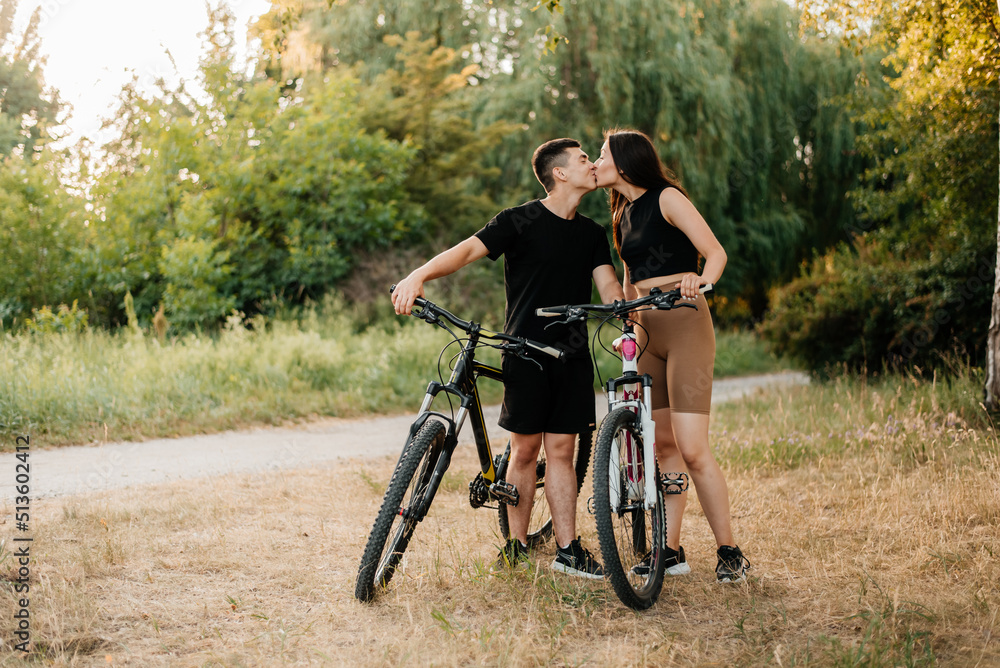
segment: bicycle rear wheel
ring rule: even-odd
[[[629,607],[640,610],[650,608],[658,598],[664,578],[666,537],[663,495],[658,484],[654,505],[649,510],[645,508],[645,489],[643,473],[634,453],[642,453],[642,437],[635,413],[624,407],[615,410],[605,418],[597,438],[595,457],[594,501],[596,526],[606,574],[619,598]]]
[[[529,521],[527,538],[529,548],[536,547],[548,541],[552,535],[551,513],[544,491],[546,463],[544,451],[541,451],[536,466],[536,481],[532,511]],[[578,435],[575,466],[578,493],[582,488],[589,463],[593,440],[593,432],[589,430]],[[500,502],[498,514],[501,534],[505,541],[510,538],[508,506]]]
[[[417,519],[411,515],[424,496],[430,479],[444,445],[446,430],[445,425],[436,421],[427,421],[406,445],[390,481],[363,554],[356,583],[356,597],[363,602],[371,601],[379,589],[388,585],[400,562],[416,526]]]

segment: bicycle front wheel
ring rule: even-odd
[[[655,603],[662,587],[665,569],[666,532],[663,496],[658,484],[653,508],[645,509],[645,474],[658,475],[657,471],[644,472],[641,465],[643,448],[642,434],[634,412],[624,407],[611,412],[603,422],[596,441],[594,492],[595,520],[606,576],[620,599],[629,607],[640,610],[647,609]]]
[[[379,589],[387,586],[395,573],[414,531],[418,520],[413,514],[418,504],[422,501],[432,474],[444,445],[446,428],[441,422],[427,421],[406,445],[390,481],[363,554],[356,583],[356,597],[363,602],[371,601]]]
[[[529,548],[534,548],[548,541],[553,533],[551,513],[544,491],[546,460],[543,450],[536,463],[536,481],[531,515],[529,521],[527,537]],[[589,463],[593,440],[593,432],[589,430],[579,434],[576,453],[575,469],[577,481],[577,493],[582,488]],[[502,537],[506,540],[510,538],[510,530],[507,504],[499,503],[499,526]]]

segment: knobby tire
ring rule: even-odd
[[[446,430],[445,425],[437,421],[427,421],[406,445],[389,483],[362,557],[356,584],[356,598],[366,602],[373,600],[379,590],[387,586],[395,573],[417,524],[417,520],[407,515],[422,498],[444,445]]]
[[[666,525],[662,489],[657,485],[657,498],[654,507],[648,510],[643,508],[645,492],[643,485],[632,485],[637,492],[630,501],[626,478],[626,436],[630,436],[636,444],[642,445],[641,429],[637,422],[635,413],[623,406],[615,410],[604,419],[596,441],[594,469],[594,498],[595,520],[606,576],[620,599],[625,605],[638,610],[648,609],[656,602],[662,587],[665,570]],[[648,576],[631,572],[649,553],[652,557]],[[616,488],[619,501],[616,508],[611,507],[612,485]],[[612,470],[613,460],[611,455],[616,452],[619,465]]]

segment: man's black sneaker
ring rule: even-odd
[[[743,555],[738,546],[722,546],[717,549],[718,563],[716,570],[717,580],[721,583],[737,583],[746,581],[746,572],[751,567],[749,562]]]
[[[675,576],[688,574],[692,571],[686,560],[683,546],[679,546],[679,550],[676,551],[668,547],[665,548],[665,575]],[[631,574],[642,577],[648,577],[651,567],[651,553],[647,553],[643,560],[631,568]]]
[[[511,571],[517,568],[526,566],[529,562],[528,553],[528,547],[524,545],[516,538],[510,538],[499,552],[498,556],[491,568],[491,573],[497,573]]]
[[[591,579],[604,579],[603,567],[591,554],[587,549],[582,547],[579,536],[565,548],[559,547],[552,565],[553,570],[580,577]]]

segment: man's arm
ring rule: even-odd
[[[489,251],[485,245],[479,238],[473,236],[443,252],[412,272],[404,279],[398,283],[392,295],[392,300],[396,314],[409,315],[416,297],[424,297],[424,282],[452,274],[466,265],[487,255]]]
[[[620,286],[612,264],[601,265],[594,269],[592,273],[593,279],[600,295],[603,303],[610,303],[616,300],[624,300],[624,295],[621,285]]]

